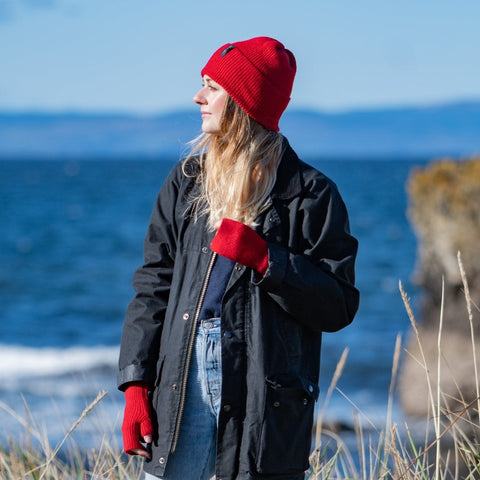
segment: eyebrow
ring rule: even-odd
[[[214,80],[209,77],[205,77],[207,78],[203,78],[205,79],[203,80],[205,84],[212,84],[212,83],[216,85],[218,85]]]

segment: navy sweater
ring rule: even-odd
[[[200,313],[199,320],[205,320],[211,318],[219,318],[221,315],[221,306],[224,293],[235,262],[227,258],[220,255],[217,255],[211,274]]]

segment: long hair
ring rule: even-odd
[[[210,230],[216,230],[223,218],[229,218],[255,227],[255,219],[267,202],[276,179],[277,168],[283,152],[283,136],[279,133],[265,128],[246,114],[232,98],[228,96],[221,120],[220,132],[213,134],[202,133],[191,142],[192,148],[183,165],[193,156],[197,154],[199,159],[199,171],[197,176],[198,194],[192,198],[195,221],[200,215],[207,215],[207,225]],[[184,174],[189,174],[184,167]]]

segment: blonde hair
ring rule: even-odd
[[[246,114],[232,98],[228,96],[222,117],[219,134],[202,133],[191,142],[192,148],[184,163],[184,166],[193,155],[199,154],[199,172],[197,177],[198,193],[192,200],[195,221],[201,215],[208,215],[207,225],[212,231],[217,228],[223,218],[229,218],[253,227],[256,218],[267,202],[276,179],[277,168],[283,152],[283,136],[279,133],[265,128]],[[188,175],[185,168],[184,173]]]

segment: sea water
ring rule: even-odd
[[[123,408],[123,396],[116,388],[117,360],[124,313],[133,293],[131,282],[133,272],[142,263],[142,243],[156,194],[175,160],[62,160],[0,161],[0,422],[3,436],[21,437],[29,428],[44,433],[53,444],[58,443],[85,408],[102,390],[108,393],[78,429],[79,442],[94,443],[108,435],[118,442]],[[348,208],[352,233],[358,238],[357,285],[361,293],[360,309],[352,325],[337,333],[325,334],[321,368],[321,395],[318,403],[326,420],[352,425],[354,414],[367,422],[380,423],[385,420],[395,343],[398,335],[406,336],[409,322],[398,288],[399,280],[414,302],[419,293],[411,280],[415,269],[416,241],[408,217],[408,201],[405,184],[411,171],[426,160],[396,159],[372,160],[310,159],[311,163],[336,182]],[[336,389],[326,407],[323,402],[338,361],[344,351],[348,351],[347,360]],[[401,409],[394,403],[394,415],[401,416]]]

